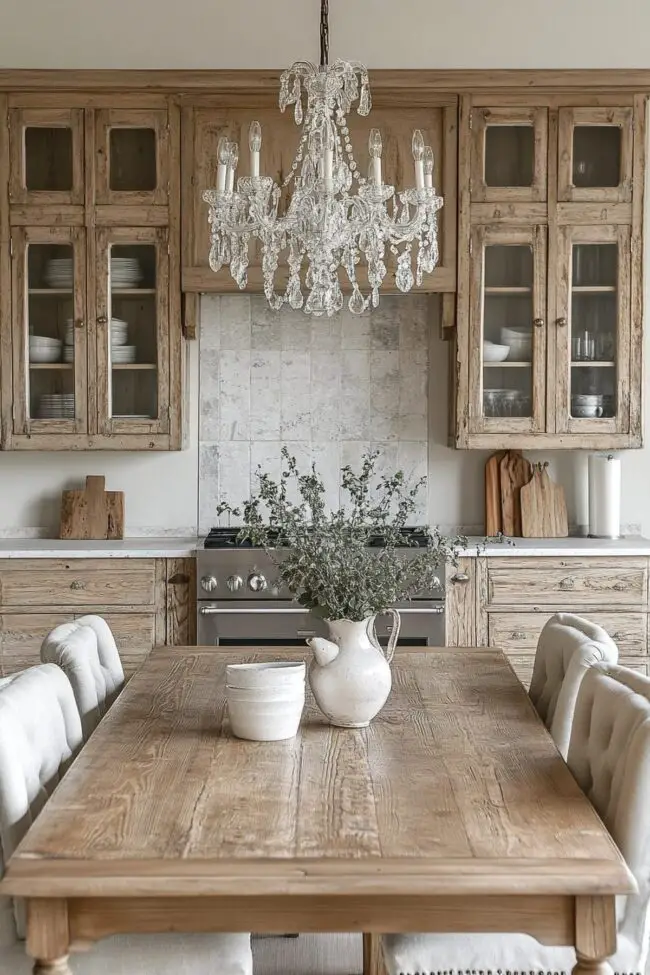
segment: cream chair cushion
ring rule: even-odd
[[[58,783],[82,742],[81,724],[72,688],[63,670],[52,664],[45,664],[20,673],[0,688],[0,848],[2,869]],[[74,975],[224,975],[252,975],[252,959],[249,934],[198,935],[115,936],[98,943],[87,953],[73,956],[70,965]],[[30,975],[33,966],[17,936],[23,932],[15,926],[11,899],[3,897],[0,901],[0,975]]]
[[[58,665],[65,673],[71,683],[81,718],[84,741],[88,739],[123,685],[123,677],[118,683],[113,669],[102,665],[99,652],[97,632],[94,627],[77,620],[57,627],[48,634],[41,647],[41,661]]]
[[[576,701],[581,682],[588,668],[597,663],[617,664],[618,652],[616,645],[603,628],[578,616],[567,614],[557,614],[550,619],[542,630],[538,642],[529,694],[540,716],[549,730],[562,756],[566,759]]]
[[[617,898],[618,950],[610,961],[615,973],[644,973],[648,958],[650,890],[650,712],[650,679],[622,668],[598,665],[589,669],[583,678],[577,702],[568,758],[568,763],[579,785],[591,800],[624,856],[637,881],[639,894]],[[523,973],[571,973],[576,960],[573,948],[543,946],[527,935],[450,934],[436,935],[389,935],[383,939],[384,957],[388,975],[439,975],[465,975],[467,971]]]
[[[90,626],[94,631],[97,638],[97,649],[101,668],[104,674],[107,688],[107,699],[109,707],[124,686],[125,680],[123,668],[120,656],[114,636],[108,624],[101,616],[89,614],[77,618],[74,622],[79,626]]]

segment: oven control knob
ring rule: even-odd
[[[201,586],[205,591],[210,593],[216,590],[218,586],[218,581],[215,576],[209,575],[211,576],[203,576],[201,579]]]
[[[255,592],[262,591],[267,588],[267,581],[263,575],[259,574],[254,574],[248,577],[248,584],[250,589]]]
[[[238,575],[232,575],[228,577],[226,583],[228,588],[231,592],[235,592],[239,591],[242,587],[244,583],[242,577]]]

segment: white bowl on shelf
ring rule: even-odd
[[[45,363],[53,363],[61,361],[61,351],[53,348],[30,347],[29,356],[29,362],[34,364]]]
[[[508,355],[511,348],[507,345],[502,345],[493,343],[488,341],[484,341],[483,346],[483,358],[485,362],[497,362],[504,361]]]

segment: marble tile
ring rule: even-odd
[[[386,382],[370,382],[370,408],[368,434],[373,440],[397,440],[399,433],[399,419],[398,415],[399,397],[399,386],[397,382],[384,381]]]
[[[356,383],[345,388],[345,393],[341,396],[340,409],[340,436],[346,440],[366,440],[369,434],[370,388],[370,383]]]
[[[281,350],[286,351],[307,351],[311,346],[311,332],[312,324],[310,318],[301,311],[289,310],[289,314],[282,312],[281,337]]]
[[[401,411],[398,417],[398,440],[426,441],[428,434],[428,420],[426,414],[402,414]]]
[[[400,352],[400,375],[399,379],[400,391],[399,411],[401,415],[420,414],[427,412],[427,394],[428,374],[427,357],[426,353],[408,350]]]
[[[250,483],[251,493],[257,493],[259,483],[257,472],[269,474],[274,479],[279,481],[281,474],[281,442],[277,440],[264,442],[252,442],[250,446]]]
[[[250,349],[252,341],[251,308],[251,299],[247,296],[232,296],[226,295],[221,297],[221,324],[220,328],[221,334],[220,344],[222,349],[229,350]]]
[[[200,405],[199,430],[199,440],[215,442],[219,439],[220,429],[220,404],[219,371],[220,355],[219,350],[201,350],[200,363],[200,375],[199,379],[200,389],[199,401]]]
[[[219,444],[219,497],[234,505],[240,505],[250,497],[251,445],[247,442],[231,442]]]
[[[312,320],[311,325],[311,349],[319,351],[337,351],[341,348],[342,340],[342,321],[340,316],[335,316],[330,319],[326,317]]]
[[[202,295],[200,301],[200,316],[199,339],[201,356],[205,351],[218,349],[220,345],[221,313],[221,297],[217,295]]]
[[[398,379],[400,372],[400,353],[396,350],[390,351],[373,351],[370,355],[370,377],[372,383],[394,382]]]
[[[428,517],[428,493],[427,484],[428,462],[428,446],[426,442],[412,441],[400,441],[398,445],[398,467],[403,471],[408,482],[413,486],[423,477],[425,480],[417,495],[414,516],[418,522],[425,522]]]
[[[311,407],[310,370],[311,362],[309,352],[282,352],[281,384],[281,427],[280,432],[282,440],[307,441],[311,440],[311,424],[312,414]]]
[[[311,446],[311,460],[315,464],[317,472],[321,478],[325,487],[325,504],[330,511],[338,509],[340,502],[340,482],[341,452],[339,442],[313,442]]]
[[[342,324],[341,345],[342,349],[361,350],[370,349],[371,331],[370,315],[368,313],[361,316],[354,316],[347,311],[342,313]]]
[[[400,314],[399,345],[400,349],[424,349],[428,348],[429,327],[431,327],[431,319],[428,296],[414,296],[406,309]]]
[[[375,469],[376,473],[375,480],[378,480],[381,476],[394,474],[398,467],[398,444],[394,441],[370,441],[370,450],[378,452]]]
[[[250,435],[250,416],[251,402],[250,395],[251,373],[251,352],[242,350],[222,352],[220,358],[219,394],[220,398],[219,440],[223,442],[237,440],[248,440]]]
[[[219,473],[220,467],[219,444],[213,443],[199,443],[199,482],[200,486],[199,497],[199,534],[205,534],[211,527],[217,523],[216,508],[219,501]]]
[[[349,381],[362,381],[366,382],[370,380],[370,359],[367,350],[346,350],[342,350],[341,361],[341,371],[342,385]]]
[[[250,414],[249,437],[251,441],[278,440],[280,436],[281,422],[281,351],[266,351],[251,353],[250,394]]]
[[[383,297],[378,308],[371,312],[370,320],[371,328],[371,349],[376,350],[395,350],[399,348],[399,337],[400,321],[393,303],[386,303]]]
[[[311,464],[311,444],[305,442],[287,441],[284,444],[292,457],[296,460],[298,467],[299,473],[306,473],[310,470]],[[292,478],[289,482],[287,488],[287,497],[295,503],[299,503],[300,499],[296,481]],[[287,466],[283,459],[282,464],[283,471]]]
[[[370,451],[370,442],[366,440],[342,440],[340,444],[340,461],[341,467],[350,466],[356,473],[360,470],[362,458]]]

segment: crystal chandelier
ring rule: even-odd
[[[371,129],[369,139],[370,166],[367,179],[362,176],[354,158],[346,116],[358,100],[357,113],[366,117],[372,108],[367,69],[358,62],[337,61],[328,65],[328,2],[321,0],[321,64],[298,61],[281,75],[279,103],[281,111],[293,104],[296,124],[304,127],[289,174],[280,187],[271,177],[260,175],[261,125],[252,121],[249,135],[250,175],[235,179],[240,147],[222,137],[218,145],[217,187],[202,194],[209,207],[211,245],[208,263],[216,273],[226,264],[240,289],[246,288],[250,241],[256,237],[261,245],[264,292],[271,308],[278,310],[284,303],[314,316],[334,315],[344,304],[338,269],[343,269],[352,288],[348,309],[356,315],[379,303],[379,289],[386,275],[386,247],[396,259],[395,285],[406,293],[438,264],[437,213],[443,202],[433,186],[433,153],[418,129],[412,135],[415,187],[396,192],[394,187],[383,183],[381,166],[382,138],[378,128]],[[284,294],[276,293],[275,278],[281,259],[288,264],[288,282]],[[355,270],[362,260],[366,263],[370,295],[363,297]],[[283,213],[280,209],[280,197],[285,186],[293,193]],[[417,249],[415,276],[412,263],[414,244]]]

